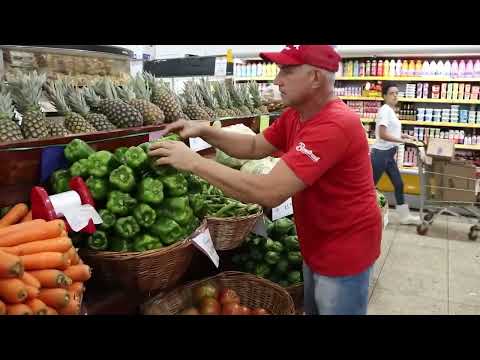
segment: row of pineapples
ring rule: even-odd
[[[203,79],[200,84],[187,82],[182,96],[176,96],[162,81],[158,82],[152,74],[144,73],[131,78],[127,84],[120,87],[114,85],[110,79],[104,78],[90,87],[79,88],[64,80],[46,82],[46,76],[35,73],[21,74],[7,85],[0,88],[0,142],[27,139],[42,139],[50,137],[110,130],[158,124],[175,121],[181,118],[195,120],[209,120],[222,117],[255,115],[267,113],[268,109],[262,104],[258,87],[255,83],[236,85],[217,82],[213,82],[213,91],[209,83]],[[64,118],[47,118],[42,111],[39,102],[43,92]],[[20,126],[13,120],[14,108],[23,116]]]

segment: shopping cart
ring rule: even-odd
[[[410,145],[417,146],[417,160],[420,183],[420,218],[423,222],[417,226],[417,233],[421,235],[426,235],[436,216],[443,214],[449,214],[453,216],[464,216],[473,215],[480,223],[480,213],[476,196],[478,187],[478,182],[477,178],[469,178],[446,173],[442,171],[437,170],[442,167],[437,166],[441,161],[432,160],[432,164],[426,164],[425,146],[423,142],[416,142]],[[460,196],[462,192],[467,192],[472,196],[472,201],[458,201],[450,195],[448,201],[442,199],[441,195],[442,191],[450,191],[450,194],[455,193],[459,194],[459,198],[465,199]],[[474,190],[470,185],[465,188],[457,188],[450,186],[445,186],[445,179],[451,182],[452,178],[476,184]],[[477,240],[480,229],[479,223],[471,226],[468,238],[473,241]]]

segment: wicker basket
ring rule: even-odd
[[[193,256],[194,246],[191,239],[207,226],[205,221],[194,233],[184,240],[164,248],[142,252],[115,252],[83,250],[81,255],[83,260],[92,267],[95,278],[105,283],[116,284],[120,285],[130,290],[145,292],[170,288],[175,285],[187,271]]]
[[[240,246],[254,227],[257,221],[263,214],[263,210],[262,210],[256,214],[240,217],[222,218],[206,217],[210,233],[215,249],[222,251],[234,249]]]
[[[285,290],[289,293],[292,298],[294,303],[297,310],[302,308],[304,304],[304,285],[305,284],[301,283],[299,284],[290,286],[285,288]]]
[[[150,300],[142,306],[142,312],[146,315],[174,315],[186,308],[192,306],[192,290],[197,287],[208,282],[212,282],[219,287],[226,287],[234,290],[240,296],[241,304],[253,308],[263,308],[274,315],[295,315],[295,310],[294,303],[288,292],[276,284],[269,281],[250,274],[238,272],[224,272],[215,276],[188,284],[180,287],[166,294],[161,295]]]

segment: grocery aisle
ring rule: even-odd
[[[474,220],[443,215],[437,218],[426,237],[417,235],[415,227],[398,226],[395,210],[390,209],[390,223],[384,233],[382,241],[382,254],[375,266],[375,270],[371,281],[368,313],[372,315],[400,315],[404,314],[417,315],[457,315],[480,314],[480,283],[477,275],[480,271],[480,242],[469,242],[467,235],[470,227]]]

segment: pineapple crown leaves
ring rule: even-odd
[[[213,109],[218,108],[218,103],[213,95],[210,85],[206,79],[202,78],[200,81],[199,88],[201,94],[203,98],[203,99],[207,106]]]
[[[240,94],[242,98],[243,104],[250,108],[251,108],[255,105],[254,104],[250,96],[249,88],[248,84],[240,84],[239,86],[240,90]]]
[[[30,110],[40,111],[41,109],[39,103],[40,98],[42,94],[42,87],[46,80],[46,75],[44,74],[38,75],[36,71],[28,74],[20,73],[14,78],[9,81],[8,88],[19,112],[24,113]]]
[[[90,111],[90,108],[85,98],[84,93],[85,90],[80,90],[82,89],[76,88],[68,92],[67,97],[67,101],[71,108],[76,112],[82,115],[83,116],[87,115]]]
[[[228,94],[229,94],[232,101],[236,106],[240,106],[243,105],[242,100],[237,87],[233,82],[227,82],[229,83],[225,83]]]
[[[127,84],[128,85],[124,85],[121,87],[119,86],[115,87],[115,91],[116,91],[120,98],[126,102],[136,99],[136,94],[131,85]]]
[[[226,108],[227,106],[227,102],[225,96],[225,95],[222,90],[222,86],[221,86],[220,82],[217,81],[212,84],[214,91],[214,96],[217,100],[220,107],[222,108]]]
[[[54,104],[56,108],[59,113],[64,114],[71,112],[71,109],[67,103],[65,95],[66,94],[68,85],[64,81],[60,80],[50,81],[45,84],[45,92],[50,101]]]
[[[113,83],[111,80],[112,79],[105,78],[98,80],[92,87],[93,89],[96,93],[97,94],[103,98],[111,100],[118,100],[119,98],[118,94]]]
[[[132,87],[134,92],[135,92],[136,98],[150,101],[152,94],[152,89],[149,83],[141,73],[137,73],[137,74],[134,79],[133,76],[128,83]]]
[[[258,86],[258,84],[254,81],[248,83],[248,88],[253,100],[255,107],[258,107],[262,105],[260,92]]]
[[[197,105],[197,103],[195,93],[194,86],[193,82],[189,81],[188,81],[184,83],[183,94],[183,96],[188,105]]]
[[[220,87],[221,93],[225,99],[226,106],[229,108],[233,108],[233,102],[231,97],[227,89],[226,83],[224,82],[222,83],[220,83]]]
[[[7,90],[4,86],[0,87],[0,119],[7,119],[11,120],[13,118],[15,109],[13,105],[13,101],[11,95]]]
[[[197,102],[200,106],[205,106],[205,103],[202,95],[201,92],[200,84],[196,83],[194,83],[193,86],[193,88]]]
[[[99,105],[102,100],[100,96],[98,96],[94,89],[90,87],[84,87],[83,90],[83,95],[85,98],[85,99],[89,106],[94,107],[100,106]]]

